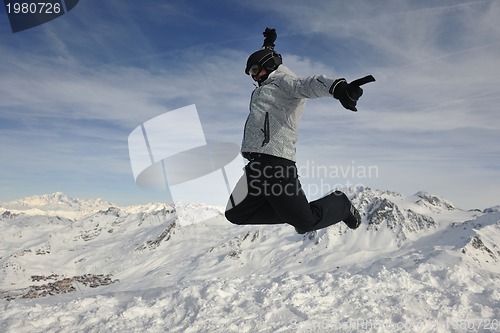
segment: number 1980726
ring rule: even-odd
[[[53,3],[47,2],[39,2],[25,3],[16,2],[12,3],[7,3],[6,6],[8,15],[12,13],[15,14],[59,14],[62,10],[60,2]]]

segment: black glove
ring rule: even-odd
[[[275,43],[274,45],[274,43],[277,38],[277,34],[275,29],[273,28],[266,28],[264,32],[263,33],[264,37],[265,37],[263,45],[263,48],[269,48],[274,50]]]
[[[356,106],[357,102],[362,95],[363,94],[363,90],[360,86],[365,84],[371,82],[375,81],[375,79],[371,74],[362,78],[352,81],[351,83],[347,83],[346,79],[342,78],[335,80],[333,84],[330,89],[330,93],[332,94],[334,98],[338,99],[345,108],[356,112],[357,110]]]

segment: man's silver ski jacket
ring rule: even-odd
[[[262,84],[253,91],[250,103],[250,112],[245,125],[241,152],[262,153],[296,161],[296,144],[298,136],[298,124],[308,98],[333,97],[329,91],[335,79],[320,75],[303,78],[299,78],[284,65],[280,65]]]

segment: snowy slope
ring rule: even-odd
[[[199,223],[179,223],[188,220],[197,221],[216,212],[216,207],[191,204],[177,205],[177,216],[169,205],[159,204],[131,207],[117,207],[110,204],[76,204],[74,216],[57,201],[83,202],[60,194],[50,195],[43,205],[34,205],[34,198],[20,200],[0,208],[0,332],[361,332],[499,332],[500,306],[500,214],[496,209],[480,211],[462,211],[446,200],[424,192],[408,197],[393,192],[359,188],[348,191],[363,215],[363,225],[353,232],[342,223],[317,232],[297,236],[291,226],[234,226],[226,221],[220,208],[215,217]]]

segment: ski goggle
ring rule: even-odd
[[[256,76],[260,73],[261,69],[261,68],[258,64],[254,64],[249,68],[248,73],[251,76]]]

